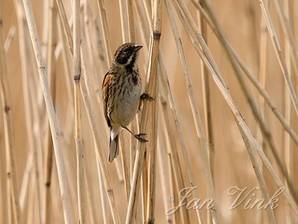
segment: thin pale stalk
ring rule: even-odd
[[[56,74],[55,69],[54,52],[56,45],[56,36],[57,30],[56,15],[57,17],[56,10],[54,0],[50,0],[49,11],[50,9],[49,16],[50,18],[48,19],[49,23],[48,27],[50,31],[48,39],[48,55],[47,59],[48,71],[50,83],[51,93],[53,99],[54,105],[56,102]],[[45,154],[45,167],[44,165],[45,173],[43,199],[42,223],[50,223],[50,191],[51,181],[53,166],[53,145],[50,128],[48,127],[45,148],[46,153]]]
[[[105,187],[104,185],[102,176],[99,174],[101,174],[99,161],[98,157],[98,153],[96,153],[96,157],[97,173],[99,183],[100,199],[102,215],[103,222],[104,224],[108,224],[109,222],[108,213],[106,208],[105,191]]]
[[[81,123],[80,87],[81,83],[81,54],[80,50],[81,46],[81,42],[80,19],[80,0],[74,0],[73,3],[73,25],[74,23],[73,32],[73,68],[74,76],[73,74],[74,84],[74,95],[75,103],[74,107],[75,115],[75,144],[76,148],[77,178],[77,193],[78,205],[79,223],[82,224],[86,223],[86,204],[84,174],[84,151],[82,142]]]
[[[175,204],[176,206],[178,202],[177,194],[175,194],[175,190],[177,193],[179,190],[174,180],[174,172],[173,163],[174,163],[171,156],[171,153],[168,153],[168,164],[170,172],[171,188],[171,208],[174,208]],[[180,221],[178,214],[179,213],[175,212],[173,217],[176,224],[181,222],[182,223],[184,224],[186,222],[183,219],[183,216],[180,216],[180,217],[182,220]]]
[[[97,201],[95,205],[95,197],[93,195],[90,185],[89,181],[88,183],[87,172],[85,168],[84,171],[84,181],[87,189],[85,193],[86,193],[86,197],[88,212],[90,219],[90,224],[96,224],[96,215],[97,211],[96,207],[97,203]]]
[[[19,194],[19,198],[20,208],[22,212],[25,210],[25,204],[29,196],[28,197],[30,189],[30,182],[29,184],[31,173],[32,173],[33,161],[33,152],[31,151],[28,156],[25,169],[24,168],[24,172],[21,185],[21,189]]]
[[[5,52],[9,52],[8,51],[12,43],[15,38],[16,34],[16,28],[15,26],[11,26],[9,30],[6,38],[4,42],[4,48]]]
[[[265,19],[266,24],[274,50],[284,78],[286,82],[289,94],[294,108],[296,112],[297,113],[298,113],[297,109],[298,105],[298,101],[294,86],[289,76],[289,72],[288,71],[282,54],[282,50],[280,44],[280,42],[277,35],[270,16],[269,11],[265,4],[263,0],[259,0],[260,6]]]
[[[129,171],[128,162],[126,158],[127,158],[125,154],[125,144],[125,138],[124,140],[123,136],[124,135],[120,136],[119,146],[120,148],[120,152],[122,164],[123,179],[125,187],[126,197],[128,200],[130,189],[130,184]]]
[[[279,170],[285,178],[292,196],[293,196],[296,201],[295,196],[295,189],[291,179],[290,179],[287,171],[277,152],[277,148],[273,141],[273,138],[271,132],[258,108],[254,99],[249,92],[248,88],[245,83],[241,73],[241,69],[239,65],[233,56],[233,52],[227,42],[226,39],[217,22],[212,11],[211,7],[207,1],[205,1],[205,6],[209,14],[211,19],[212,19],[217,30],[219,35],[219,39],[222,43],[227,52],[233,68],[235,71],[236,76],[239,82],[245,96],[249,104],[254,115],[260,126],[263,135],[271,150],[271,152]]]
[[[172,191],[173,189],[172,196],[176,198],[176,202],[181,200],[181,196],[178,192],[188,186],[185,184],[183,172],[183,167],[184,167],[180,158],[178,154],[178,150],[177,145],[175,140],[176,138],[175,134],[173,131],[169,131],[174,129],[171,124],[170,117],[174,116],[170,113],[169,107],[166,101],[162,99],[162,106],[164,130],[168,130],[166,132],[166,138],[168,142],[169,146],[170,145],[168,153],[171,157],[171,161],[172,163],[170,167],[171,167],[172,185]],[[181,209],[179,213],[180,215],[180,219],[182,223],[188,223],[190,222],[189,213],[186,209]],[[175,212],[175,219],[178,220],[178,212]],[[182,150],[186,149],[185,148],[184,149],[182,145]]]
[[[139,179],[143,165],[144,155],[146,147],[150,147],[150,152],[156,149],[156,132],[157,124],[156,101],[152,102],[144,102],[144,105],[141,117],[140,126],[140,133],[147,133],[150,138],[150,142],[146,144],[141,144],[139,149],[136,154],[135,162],[134,166],[132,183],[131,188],[126,216],[125,224],[130,224],[134,215],[136,202],[136,198],[139,188]],[[153,98],[157,99],[157,64],[158,60],[159,46],[161,22],[161,13],[160,0],[155,0],[155,4],[153,20],[153,31],[151,35],[151,43],[149,61],[150,61],[147,76],[149,80],[146,88],[146,92],[152,96]],[[154,189],[154,185],[152,185],[149,196],[149,205],[147,208],[146,223],[152,223],[154,216],[154,204],[155,200]],[[155,175],[154,168],[150,178],[151,183],[154,184]],[[151,159],[156,158],[151,153]]]
[[[287,59],[285,56],[285,64],[287,67],[287,62],[288,60],[292,62],[296,72],[297,72],[298,66],[298,58],[297,54],[298,52],[297,48],[297,44],[295,41],[295,37],[293,32],[294,30],[292,27],[291,29],[289,17],[290,16],[286,15],[286,10],[284,10],[280,0],[273,0],[274,3],[281,23],[281,26],[287,39],[289,47],[290,56],[291,57]],[[262,0],[264,5],[266,6],[265,1],[266,0]],[[290,70],[289,73],[290,75]]]
[[[26,167],[26,171],[29,172],[28,168],[29,169],[35,170],[35,176],[38,180],[38,170],[36,160],[37,162],[37,147],[35,139],[34,141],[33,125],[33,121],[31,101],[30,96],[28,84],[29,84],[28,77],[28,51],[26,50],[25,29],[25,19],[21,7],[20,2],[14,1],[15,6],[17,15],[18,28],[19,52],[21,56],[21,64],[22,84],[25,112],[26,127],[28,140],[28,146],[30,150],[30,153],[28,157]],[[29,173],[24,173],[21,189],[25,191],[20,192],[20,196],[19,200],[21,209],[23,211],[25,201],[24,203],[25,196],[28,196],[29,190],[28,191],[29,183],[26,181],[29,181]],[[33,161],[31,155],[34,156],[34,169],[33,166]],[[38,186],[38,193],[40,193],[40,189]],[[23,192],[25,194],[21,194]]]
[[[116,212],[117,209],[112,188],[111,187],[110,173],[108,170],[106,163],[104,162],[104,158],[103,151],[99,149],[101,145],[100,142],[99,138],[101,132],[99,131],[98,126],[94,125],[97,123],[95,119],[94,111],[95,111],[91,102],[89,94],[90,92],[89,88],[86,82],[88,80],[85,80],[81,77],[84,81],[81,80],[80,90],[81,94],[84,104],[84,106],[86,110],[89,123],[95,143],[96,147],[96,152],[98,152],[98,157],[100,161],[100,165],[102,173],[102,176],[104,180],[105,190],[107,194],[110,207],[114,223],[119,223],[120,221],[118,212]],[[70,30],[69,24],[68,24],[67,20],[64,20],[60,22],[63,23],[63,27],[65,27],[65,30]],[[86,67],[83,59],[84,51],[81,55],[82,67]],[[72,43],[72,39],[69,40],[71,41],[66,43],[69,44],[73,45]],[[58,12],[64,14],[66,13],[64,12]],[[60,19],[62,18],[64,17],[60,17]],[[71,49],[70,46],[69,49]]]
[[[286,167],[291,178],[294,178],[294,160],[295,156],[290,139],[290,137],[286,131],[284,131],[283,138],[284,155],[285,157]],[[288,36],[288,38],[285,38],[285,55],[286,65],[289,72],[291,79],[294,73],[294,72],[292,68],[291,53],[291,51],[296,50],[291,47],[291,41]],[[293,9],[294,11],[293,1],[289,0],[285,0],[284,7],[285,15],[288,19],[289,24],[287,24],[288,27],[290,24],[293,29],[293,16],[294,14]],[[291,113],[292,111],[290,99],[286,91],[286,89],[284,89],[284,96],[283,94],[284,100],[284,110],[285,118],[287,119],[288,123],[291,123],[292,119]],[[294,218],[295,218],[291,212],[288,206],[286,206],[286,210],[285,211],[288,223],[294,223]]]
[[[183,156],[179,155],[176,145],[176,138],[171,130],[174,130],[173,127],[168,127],[170,124],[170,120],[165,121],[167,128],[165,129],[169,131],[169,136],[171,136],[171,147],[170,147],[172,155],[174,167],[174,175],[177,187],[177,191],[179,191],[185,187],[185,181],[188,184],[192,185],[192,175],[188,172],[192,168],[186,168],[182,161],[186,164],[190,164],[189,159],[189,154],[184,142],[181,129],[179,120],[177,117],[177,113],[175,109],[176,107],[174,101],[173,96],[170,89],[169,81],[167,78],[165,67],[163,64],[163,58],[161,54],[160,57],[161,79],[161,88],[159,92],[165,91],[165,94],[169,96],[168,99],[171,105],[171,113],[169,113],[169,109],[164,100],[163,102],[163,106],[166,110],[165,118],[168,119],[171,117],[175,122],[175,127],[179,137],[179,142],[182,148]],[[140,11],[141,9],[146,12],[149,10],[147,4],[143,2],[142,8],[140,4],[137,5],[137,12],[141,19],[141,24],[140,28],[142,36],[144,37],[146,36],[145,32],[148,30],[152,30],[151,26],[151,22],[150,18],[144,18],[143,14],[148,14]],[[181,220],[184,222],[189,222],[189,210],[181,209]],[[186,175],[187,182],[183,179],[184,175]],[[183,170],[186,170],[186,174],[183,173]],[[145,22],[147,19],[147,23]],[[175,212],[175,216],[177,215]],[[146,40],[143,41],[146,42]]]
[[[196,139],[197,145],[200,150],[200,158],[202,159],[204,171],[208,185],[208,197],[215,200],[214,180],[212,175],[210,163],[208,158],[209,148],[206,137],[206,133],[203,126],[199,112],[198,108],[196,108],[193,93],[192,87],[189,75],[186,61],[181,42],[179,44],[179,38],[175,37],[178,49],[178,53],[180,56],[181,63],[183,67],[187,88],[190,104],[192,109],[193,119],[196,129]],[[216,207],[215,209],[210,210],[213,219],[215,223],[219,222],[217,211]],[[174,10],[168,10],[169,15],[174,21],[174,16],[171,12]],[[173,22],[172,25],[174,35],[178,33],[174,26]],[[200,215],[197,211],[198,220],[201,220]],[[186,6],[181,5],[184,7]]]
[[[151,136],[151,140],[149,143],[150,147],[147,154],[148,158],[148,185],[147,200],[146,223],[150,224],[154,223],[155,215],[154,213],[156,192],[156,159],[157,137],[157,127],[158,115],[157,102],[154,102],[152,108],[151,107],[152,113],[152,121],[150,131]],[[156,0],[155,2],[154,0],[153,15],[153,55],[155,50],[158,51],[159,49],[159,45],[161,30],[161,19],[162,5],[162,1]],[[157,100],[158,94],[158,86],[157,69],[150,74],[155,76],[155,88],[147,92],[150,94],[153,90],[152,97]],[[150,61],[157,64],[158,60],[158,52],[154,61]],[[150,87],[150,77],[149,80],[148,91]],[[154,43],[156,43],[157,47],[154,47]],[[152,65],[155,66],[157,65]],[[145,133],[147,132],[142,132]]]
[[[66,38],[67,42],[68,43],[66,47],[68,47],[71,53],[73,53],[73,45],[71,31],[68,25],[67,27],[66,24],[68,24],[67,16],[66,15],[64,6],[62,1],[60,0],[56,0],[57,7],[59,16],[61,21],[62,21],[62,26],[65,33]]]
[[[119,0],[120,18],[121,26],[122,42],[124,43],[130,41],[131,39],[130,33],[128,27],[129,29],[129,22],[128,5],[128,0]]]
[[[271,174],[274,180],[278,187],[282,187],[284,189],[284,193],[294,211],[298,214],[298,208],[292,194],[287,186],[284,186],[283,181],[274,169],[271,163],[266,156],[263,151],[260,145],[252,134],[249,128],[243,118],[240,112],[235,105],[227,87],[216,65],[212,56],[201,35],[193,30],[195,29],[188,27],[190,26],[194,27],[192,20],[188,20],[188,23],[184,23],[186,29],[190,28],[191,39],[195,49],[203,59],[206,66],[210,72],[210,74],[218,87],[224,98],[230,108],[239,127],[241,131],[242,137],[249,141],[250,147],[247,147],[247,150],[252,150],[256,151],[261,158],[268,170]],[[260,164],[253,164],[253,167],[258,168]],[[190,19],[190,17],[187,18]]]
[[[73,213],[70,199],[69,186],[67,182],[66,171],[61,148],[62,138],[62,134],[55,111],[49,89],[48,85],[47,74],[47,68],[43,60],[42,55],[39,38],[37,33],[36,24],[32,12],[31,7],[29,4],[28,0],[23,0],[26,18],[28,25],[30,37],[31,39],[39,76],[40,80],[40,83],[46,106],[46,109],[50,125],[53,141],[56,163],[58,174],[59,183],[63,209],[65,223],[69,224],[73,223]]]
[[[267,54],[268,48],[268,36],[264,17],[262,14],[260,25],[260,38],[259,59],[258,80],[263,89],[266,89],[267,77],[267,68],[268,52]],[[266,151],[267,144],[262,135],[262,132],[259,126],[257,126],[257,130],[256,134],[257,138],[262,144],[263,151],[267,152]],[[265,109],[265,99],[260,95],[259,94],[258,101],[261,115],[264,118],[267,111]],[[256,218],[256,222],[259,223],[263,223],[265,216],[264,217],[264,212],[261,212],[257,214]],[[264,173],[263,169],[263,165],[261,161],[259,161],[260,165],[261,172],[263,172],[266,180],[267,178],[267,173]],[[266,0],[266,4],[268,4],[267,0]]]
[[[10,93],[8,88],[7,71],[7,66],[5,56],[4,44],[3,39],[3,20],[2,13],[3,7],[0,7],[0,93],[2,104],[2,113],[4,125],[5,152],[6,168],[7,194],[7,203],[8,212],[14,217],[10,217],[11,223],[17,223],[15,224],[21,223],[21,214],[18,199],[17,185],[16,180],[17,180],[14,160],[15,158],[14,151],[13,138],[11,106]]]
[[[163,136],[158,139],[158,147],[157,151],[158,155],[157,157],[158,161],[158,169],[160,172],[160,180],[161,184],[163,201],[164,205],[164,215],[171,208],[170,201],[170,195],[168,192],[168,183],[170,180],[168,177],[170,176],[167,170],[167,153],[169,145],[167,143],[166,145],[165,127],[163,127],[160,132]],[[174,217],[170,216],[166,216],[167,223],[173,223],[172,218]],[[161,105],[159,102],[159,114],[161,111]]]
[[[103,0],[97,0],[97,3],[99,14],[101,29],[103,32],[104,30],[103,34],[103,38],[105,50],[105,57],[107,61],[107,68],[109,68],[111,64],[111,51],[109,34],[108,27],[106,12],[104,5]]]
[[[298,144],[298,136],[290,125],[286,120],[282,114],[278,109],[266,90],[262,86],[255,77],[252,73],[245,65],[241,60],[240,58],[229,44],[228,46],[230,50],[230,53],[232,53],[234,58],[237,62],[244,73],[258,91],[260,94],[264,99],[272,111],[286,131],[287,131],[295,143]],[[216,31],[213,23],[203,8],[199,6],[192,0],[193,4],[198,8],[204,17],[208,22],[208,24],[212,29],[217,36],[219,36],[218,32]]]
[[[215,152],[214,145],[214,138],[212,122],[211,107],[210,86],[209,81],[209,77],[207,73],[208,72],[202,60],[200,59],[201,72],[202,82],[202,92],[204,108],[205,125],[207,142],[208,142],[208,151],[209,167],[213,181],[214,184],[214,156]],[[202,14],[198,11],[197,12],[198,22],[200,31],[207,45],[207,23]],[[212,219],[212,215],[209,208],[208,208],[207,213],[207,223],[211,224],[213,223]]]

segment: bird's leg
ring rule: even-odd
[[[135,134],[129,129],[125,126],[120,126],[129,132],[131,134],[139,141],[143,143],[146,142],[147,142],[149,141],[145,138],[146,134],[147,133],[143,133]]]
[[[152,101],[155,99],[153,97],[148,94],[149,93],[144,92],[140,97],[140,101],[138,109],[140,111],[141,110],[142,102],[147,101]]]

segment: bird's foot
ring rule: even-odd
[[[153,97],[148,94],[149,93],[144,92],[140,97],[140,98],[143,102],[145,100],[152,101],[155,99]]]
[[[138,133],[140,134],[135,134],[134,137],[139,141],[142,143],[148,142],[149,141],[145,138],[146,134],[147,133]]]

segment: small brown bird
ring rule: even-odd
[[[102,85],[103,101],[105,117],[110,130],[109,155],[109,162],[112,162],[114,158],[118,155],[118,137],[120,129],[123,128],[130,132],[136,138],[141,142],[146,142],[145,133],[135,134],[127,128],[128,124],[133,120],[137,112],[141,99],[150,99],[150,97],[147,93],[142,94],[141,78],[136,65],[136,60],[138,56],[138,52],[143,46],[132,43],[125,43],[118,48],[115,53],[113,62],[109,70],[104,77]]]

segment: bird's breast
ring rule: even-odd
[[[123,75],[120,79],[119,88],[117,89],[117,93],[115,97],[114,108],[114,109],[112,113],[112,120],[125,126],[129,124],[129,123],[134,117],[138,109],[141,92],[141,81],[139,76],[135,74],[131,74],[127,75]]]

